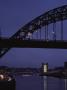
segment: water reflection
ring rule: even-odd
[[[48,90],[48,80],[47,76],[43,76],[44,88],[44,90]]]
[[[46,76],[43,76],[43,90],[67,90],[67,79],[63,79],[55,78],[50,78]]]
[[[16,90],[67,90],[67,79],[63,79],[59,78],[61,79],[52,77],[42,76],[31,76],[27,77],[29,76],[26,77],[16,76]]]
[[[64,87],[65,89],[63,90],[67,90],[67,79],[64,79]]]

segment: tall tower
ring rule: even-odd
[[[67,62],[64,62],[64,68],[67,69]]]
[[[48,63],[42,63],[41,70],[42,75],[43,74],[47,72],[48,72]]]

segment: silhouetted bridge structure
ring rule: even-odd
[[[0,47],[3,48],[15,48],[13,47],[19,48],[23,48],[21,47],[26,48],[57,48],[62,49],[60,48],[67,49],[67,42],[65,40],[64,42],[59,40],[55,41],[51,40],[53,41],[51,41],[37,40],[26,40],[12,39],[1,39],[0,42],[1,42]]]
[[[65,5],[60,7],[59,7],[52,10],[48,11],[41,15],[37,17],[25,25],[16,32],[12,37],[8,38],[2,38],[1,36],[0,43],[0,49],[1,47],[0,52],[0,57],[1,57],[10,49],[14,47],[26,47],[24,48],[28,47],[31,48],[29,47],[34,48],[62,48],[67,49],[67,40],[64,34],[65,33],[64,31],[64,27],[65,23],[64,22],[67,18],[67,5]]]

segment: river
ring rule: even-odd
[[[65,79],[61,79],[52,77],[42,76],[17,76],[15,77],[16,81],[16,90],[67,90],[67,80]]]

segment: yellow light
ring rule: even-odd
[[[44,68],[44,72],[47,72],[47,65],[45,63]]]

